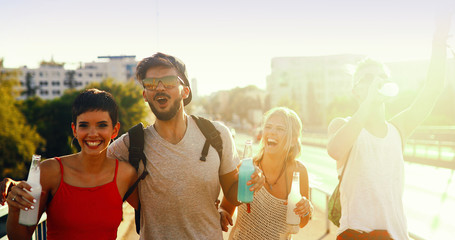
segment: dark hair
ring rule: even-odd
[[[118,106],[113,98],[112,94],[108,93],[108,92],[96,89],[89,89],[85,90],[77,96],[73,103],[72,112],[72,121],[76,124],[77,117],[81,114],[90,111],[104,111],[108,112],[114,126],[118,122]]]
[[[186,86],[190,88],[190,92],[188,96],[184,101],[184,106],[191,102],[192,94],[190,84],[188,78],[185,64],[179,59],[173,56],[159,52],[158,52],[150,57],[145,58],[139,62],[136,68],[136,77],[140,84],[142,84],[142,81],[145,77],[147,70],[151,68],[160,66],[164,67],[173,68],[175,69],[178,75],[184,82]]]

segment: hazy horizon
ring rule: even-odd
[[[135,55],[138,61],[158,51],[174,55],[182,59],[187,65],[189,77],[197,79],[199,94],[205,95],[215,91],[250,85],[265,88],[266,77],[270,74],[271,58],[280,57],[319,56],[345,54],[358,54],[367,55],[385,62],[429,59],[435,14],[443,8],[455,9],[454,1],[442,0],[434,1],[426,0],[417,2],[408,0],[396,1],[389,0],[377,1],[348,0],[343,2],[323,0],[317,2],[284,0],[280,1],[220,1],[196,0],[191,2],[174,0],[164,1],[159,0],[118,2],[114,1],[64,1],[50,0],[36,1],[26,0],[13,2],[0,0],[2,31],[0,39],[0,58],[4,58],[4,67],[20,67],[24,65],[30,68],[37,68],[40,61],[53,59],[58,62],[65,62],[67,68],[75,68],[80,63],[98,61],[97,57],[105,55]]]

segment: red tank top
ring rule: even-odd
[[[61,176],[60,184],[56,193],[47,208],[47,240],[62,239],[68,240],[93,239],[99,240],[104,239],[115,240],[117,235],[117,229],[122,219],[122,198],[119,193],[117,188],[116,179],[118,167],[118,160],[116,160],[116,167],[113,181],[104,185],[95,187],[87,188],[71,186],[63,181],[63,166],[60,158],[56,158],[60,164]]]

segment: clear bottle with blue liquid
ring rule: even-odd
[[[244,203],[249,203],[253,201],[253,196],[254,192],[249,190],[250,186],[252,185],[247,185],[247,182],[251,180],[251,175],[254,173],[255,169],[253,162],[252,153],[252,142],[251,140],[247,140],[245,144],[245,148],[244,150],[242,163],[239,169],[238,195],[237,198],[239,202]]]

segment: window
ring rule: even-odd
[[[40,81],[39,84],[41,86],[48,86],[48,82],[46,81]]]
[[[60,95],[61,93],[61,91],[59,90],[53,90],[52,93],[54,95]]]
[[[48,90],[40,90],[40,95],[48,95]]]
[[[93,77],[93,73],[89,73],[88,75],[89,77]]]
[[[60,86],[60,82],[58,81],[52,81],[52,86]]]
[[[82,73],[78,73],[78,77],[82,77]]]

